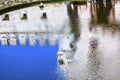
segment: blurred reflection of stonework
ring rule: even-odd
[[[33,2],[46,1],[44,0],[1,0],[0,3],[0,9],[2,9],[13,6],[21,4],[32,3]]]
[[[53,46],[57,44],[59,44],[58,58],[58,62],[62,63],[61,62],[60,60],[63,60],[65,64],[73,61],[76,50],[76,43],[80,35],[79,34],[79,24],[78,26],[79,21],[78,20],[77,5],[73,5],[74,7],[72,10],[72,15],[70,15],[71,13],[66,11],[66,4],[64,3],[60,4],[52,4],[51,6],[46,4],[46,6],[45,4],[42,10],[41,7],[37,6],[14,11],[9,12],[0,16],[0,40],[1,46],[19,46],[17,45],[25,46],[27,45],[32,46],[41,45],[39,46],[49,45]],[[61,11],[65,11],[62,13],[61,15]],[[49,8],[51,8],[50,12],[49,9]],[[32,11],[34,8],[34,12]],[[70,7],[71,9],[71,4]],[[73,18],[74,20],[71,19]],[[69,13],[69,17],[68,15]],[[69,19],[70,17],[70,21]],[[54,7],[55,6],[57,7]],[[34,15],[35,14],[37,15]]]

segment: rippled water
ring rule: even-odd
[[[56,65],[57,69],[56,71],[58,76],[62,76],[62,78],[55,79],[58,77],[48,77],[48,79],[44,78],[44,79],[49,80],[119,80],[120,78],[120,9],[119,11],[120,6],[120,2],[116,2],[115,6],[110,6],[109,4],[105,5],[96,5],[89,3],[84,5],[76,4],[68,4],[64,3],[60,4],[47,4],[44,10],[47,13],[48,19],[44,21],[36,19],[41,15],[38,15],[35,17],[36,15],[32,15],[28,21],[27,20],[27,24],[25,22],[21,22],[26,25],[30,23],[31,24],[32,24],[30,31],[37,23],[37,26],[39,26],[43,25],[42,28],[40,27],[35,27],[35,28],[43,29],[43,31],[46,31],[46,29],[55,33],[57,32],[59,37],[59,51],[63,51],[65,55],[71,55],[70,59],[73,61],[69,63],[68,64],[65,60],[65,64],[61,65]],[[31,10],[30,11],[29,15],[34,13],[29,7],[27,11]],[[38,10],[38,7],[34,7],[31,9],[36,9],[36,13],[37,15]],[[33,21],[31,19],[35,20],[35,22],[31,22]],[[48,27],[47,29],[45,26],[46,24]],[[39,24],[39,20],[40,22],[42,24]],[[70,52],[70,54],[66,54]],[[19,29],[22,30],[22,29],[23,28]],[[10,24],[13,25],[15,24]],[[39,29],[34,29],[37,30]],[[56,75],[51,75],[54,76]]]
[[[77,49],[74,53],[75,53],[74,58],[74,62],[72,63],[62,65],[61,67],[66,73],[68,77],[68,80],[119,80],[120,78],[120,55],[119,57],[120,51],[120,23],[119,16],[120,18],[119,2],[116,2],[118,3],[114,6],[105,6],[107,7],[103,6],[105,5],[98,7],[95,5],[90,4],[86,5],[74,5],[74,7],[73,12],[72,12],[68,14],[72,25],[71,26],[71,33],[75,34],[74,35],[74,38]]]

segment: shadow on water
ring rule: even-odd
[[[101,75],[102,63],[103,60],[102,59],[103,55],[102,57],[102,52],[103,51],[99,50],[99,46],[100,42],[99,41],[96,37],[92,37],[89,41],[89,51],[87,57],[87,75],[86,80],[104,80],[103,76],[105,75]]]
[[[109,1],[105,3],[104,4],[102,0],[101,0],[96,3],[98,4],[94,4],[90,3],[90,7],[91,17],[92,21],[91,19],[91,24],[95,23],[94,22],[94,20],[96,24],[108,24],[108,20],[110,13],[110,12],[112,8],[112,6],[111,1]]]
[[[72,35],[73,33],[74,38],[70,45],[71,48],[73,52],[73,55],[75,53],[77,49],[76,44],[76,43],[80,37],[80,30],[79,25],[80,27],[79,22],[78,6],[79,4],[74,3],[71,3],[67,4],[67,10],[69,18],[71,31],[70,31]]]
[[[115,5],[114,3],[114,6],[110,0],[107,0],[107,2],[103,2],[102,0],[100,1],[99,1],[95,4],[90,3],[90,13],[91,17],[90,24],[88,25],[90,25],[89,29],[91,32],[93,28],[96,29],[97,29],[98,25],[100,25],[102,27],[103,31],[107,30],[111,30],[114,35],[115,31],[116,31],[116,32],[120,30],[120,24],[116,21],[115,17],[116,19],[115,15],[116,17],[115,11],[116,13],[115,8],[116,10]]]
[[[90,26],[89,29],[89,31],[94,32],[93,29],[98,31],[94,33],[93,33],[96,37],[92,37],[90,40],[89,47],[88,58],[86,59],[88,59],[87,63],[88,75],[86,80],[105,80],[108,78],[104,76],[106,75],[105,74],[103,70],[102,72],[104,60],[103,59],[104,57],[102,53],[102,50],[99,50],[99,44],[102,44],[98,42],[100,41],[99,40],[98,38],[97,40],[97,35],[100,36],[102,35],[98,33],[100,33],[100,29],[102,28],[104,32],[106,29],[108,35],[109,34],[111,36],[109,33],[110,30],[113,33],[118,31],[119,29],[119,25],[120,24],[116,23],[115,18],[115,5],[112,5],[111,1],[109,0],[106,1],[108,2],[103,2],[102,0],[98,0],[96,4],[94,4],[90,3],[90,16],[91,18],[89,26]],[[101,33],[105,35],[107,33]],[[103,37],[100,38],[103,39]],[[117,35],[119,35],[118,33]],[[110,42],[109,44],[111,44]],[[101,28],[98,28],[99,27]]]

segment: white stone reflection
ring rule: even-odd
[[[19,34],[18,37],[19,40],[21,45],[27,45],[27,35],[23,34]]]
[[[36,45],[38,43],[36,42],[37,40],[36,41],[37,38],[35,34],[29,34],[29,37],[30,45]]]
[[[3,34],[1,36],[0,34],[1,45],[6,46],[8,45],[7,35]]]
[[[54,46],[55,45],[56,45],[59,38],[59,35],[55,34],[50,35],[52,34],[48,34],[48,36],[49,44]]]
[[[39,35],[38,38],[40,45],[42,45],[42,46],[46,44],[47,36],[47,34],[37,34]]]
[[[9,44],[11,45],[15,45],[13,46],[17,45],[17,36],[14,34],[10,34],[9,37]]]

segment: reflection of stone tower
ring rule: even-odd
[[[102,58],[101,60],[102,54],[101,56],[100,51],[97,50],[93,52],[90,52],[88,56],[87,69],[87,73],[90,74],[85,76],[87,76],[86,79],[87,80],[91,79],[92,80],[104,80],[104,77],[99,75],[101,72],[100,73],[102,62]]]
[[[46,44],[47,38],[49,40],[49,44],[54,46],[55,45],[57,44],[57,39],[58,39],[57,35],[53,34],[49,34],[49,35],[46,33],[36,33],[38,34],[34,33],[25,33],[27,34],[23,33],[8,33],[10,34],[6,33],[7,34],[3,33],[5,34],[0,34],[0,42],[2,46],[13,45],[13,46],[20,45],[25,45],[23,46],[28,45],[29,45],[33,46],[38,45],[44,46]]]

